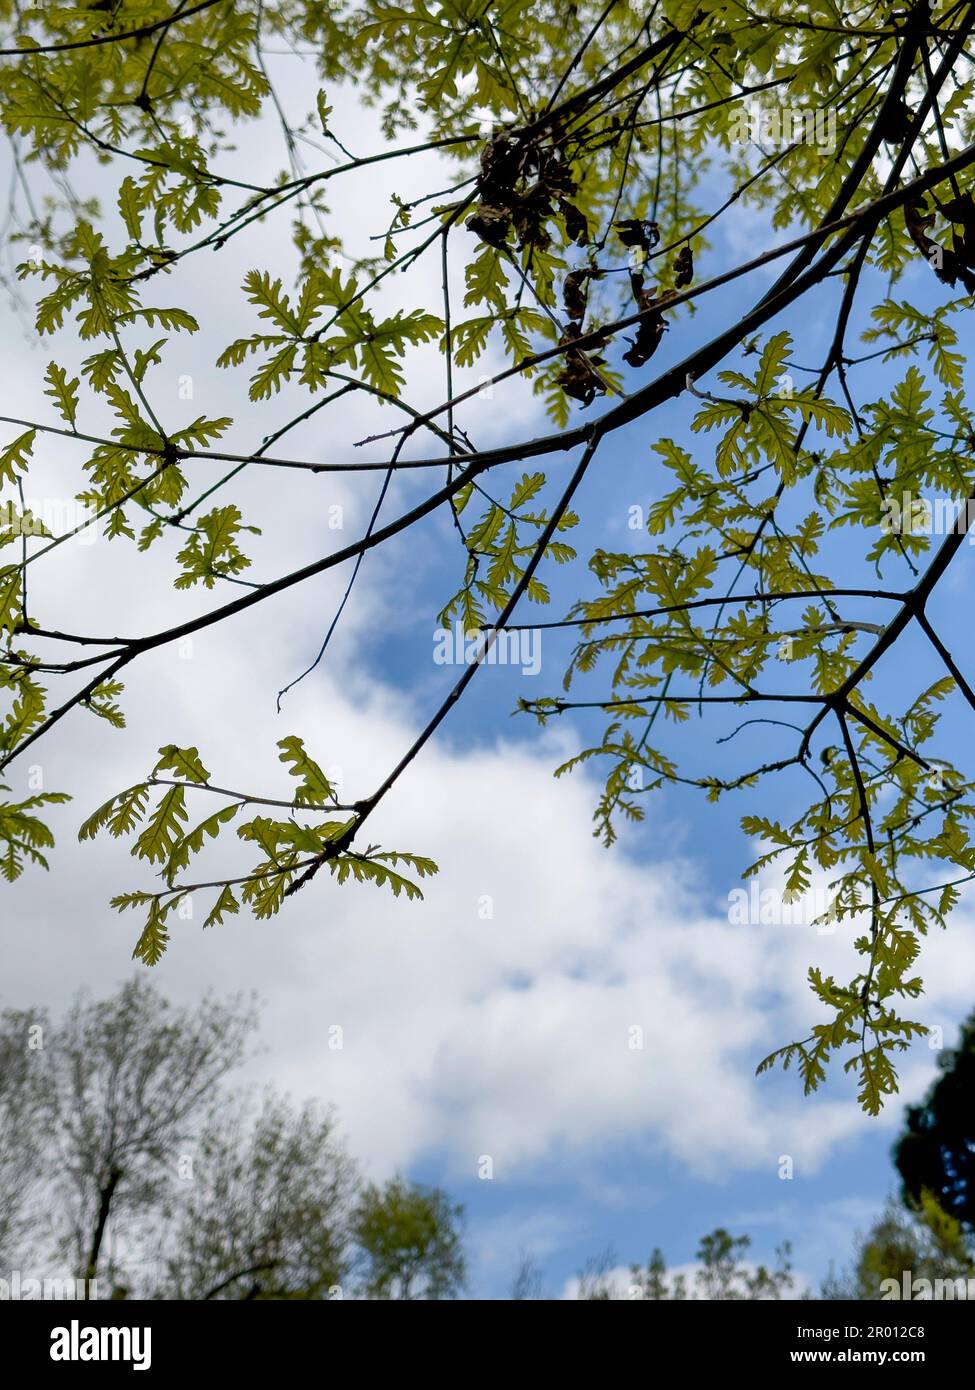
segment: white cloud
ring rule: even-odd
[[[802,976],[813,960],[840,975],[849,967],[849,930],[824,938],[807,928],[732,926],[700,895],[695,863],[641,866],[620,850],[604,851],[588,833],[594,786],[579,778],[554,782],[550,770],[563,750],[552,737],[531,749],[503,742],[468,752],[446,740],[427,749],[377,815],[373,838],[387,846],[432,854],[443,866],[422,904],[405,904],[369,886],[343,888],[317,880],[268,924],[242,918],[203,934],[197,922],[178,923],[156,979],[167,992],[190,998],[207,982],[222,989],[257,987],[266,998],[265,1054],[254,1073],[336,1102],[355,1150],[383,1171],[443,1148],[456,1174],[474,1176],[480,1156],[491,1156],[496,1180],[509,1180],[554,1153],[587,1153],[624,1139],[661,1149],[703,1176],[724,1180],[739,1169],[775,1172],[780,1154],[791,1154],[800,1172],[814,1171],[846,1139],[869,1127],[836,1075],[822,1098],[803,1099],[793,1075],[788,1087],[752,1075],[755,1062],[774,1045],[802,1035],[817,1015]],[[247,626],[212,637],[191,663],[160,656],[133,688],[134,725],[125,741],[96,729],[81,743],[79,722],[60,734],[48,784],[70,784],[95,766],[100,787],[79,810],[144,772],[122,752],[127,742],[150,757],[151,734],[198,740],[216,783],[248,789],[284,788],[273,741],[297,727],[324,763],[341,758],[351,794],[361,795],[407,748],[416,727],[411,701],[374,682],[339,680],[342,664],[298,689],[284,719],[275,717],[271,697],[281,652],[254,644]],[[122,971],[136,924],[102,906],[112,892],[146,883],[145,871],[110,845],[93,850],[61,843],[51,880],[31,875],[7,893],[30,936],[15,933],[4,983],[8,1000],[49,999],[55,980],[63,993],[79,978],[103,986]],[[955,1016],[973,957],[970,918],[963,915],[931,952],[926,1015]],[[912,1094],[930,1076],[932,1056],[922,1045],[912,1056],[905,1078]],[[344,1048],[329,1049],[329,1028],[342,1027]],[[633,1026],[643,1029],[643,1050],[629,1048]],[[493,898],[493,918],[478,916],[483,895]],[[229,861],[218,851],[208,860],[215,872]],[[216,697],[219,719],[202,714]]]

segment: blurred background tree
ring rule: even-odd
[[[52,1027],[38,1010],[5,1011],[0,1019],[0,1268],[26,1272],[67,1267],[96,1296],[184,1299],[435,1299],[456,1297],[465,1285],[465,1262],[461,1244],[462,1209],[442,1191],[395,1178],[382,1187],[365,1184],[341,1137],[335,1112],[314,1101],[298,1106],[271,1090],[258,1106],[224,1089],[228,1078],[243,1060],[258,1018],[255,1005],[236,996],[222,1003],[207,997],[195,1008],[176,1009],[140,976],[103,1001],[79,995],[61,1023]]]
[[[444,1191],[406,1183],[397,1176],[381,1187],[371,1184],[365,1188],[354,1222],[354,1235],[362,1257],[362,1287],[366,1297],[377,1299],[447,1299],[457,1297],[464,1288],[466,1271],[459,1230],[462,1208],[454,1204]]]
[[[217,1107],[200,1138],[185,1199],[180,1205],[166,1260],[166,1274],[158,1292],[164,1297],[199,1300],[218,1298],[269,1298],[310,1299],[337,1296],[348,1276],[351,1207],[356,1187],[355,1167],[337,1137],[335,1115],[311,1103],[297,1110],[280,1096],[268,1094],[256,1119],[251,1121],[248,1107]]]
[[[905,1272],[912,1278],[931,1281],[975,1278],[975,1263],[959,1223],[943,1211],[930,1193],[924,1193],[913,1209],[904,1208],[891,1199],[882,1215],[866,1235],[856,1235],[852,1268],[837,1274],[831,1273],[823,1284],[822,1298],[832,1299],[883,1300],[885,1281],[893,1279],[901,1289]]]
[[[247,1038],[257,1024],[254,1008],[235,998],[222,1005],[208,997],[195,1009],[176,1009],[138,977],[109,999],[93,1002],[80,995],[61,1026],[52,1036],[46,1132],[53,1159],[53,1210],[57,1215],[59,1251],[70,1259],[79,1276],[93,1281],[101,1270],[106,1238],[112,1226],[143,1242],[165,1206],[181,1154],[194,1137],[200,1119],[223,1079],[242,1059]],[[113,1252],[108,1273],[114,1279],[118,1271]]]
[[[0,1013],[0,1270],[21,1269],[29,1277],[66,1259],[75,1278],[98,1281],[90,1296],[207,1300],[437,1300],[457,1298],[468,1292],[462,1209],[445,1190],[395,1176],[382,1183],[364,1181],[346,1146],[334,1110],[315,1100],[299,1105],[270,1089],[259,1102],[226,1089],[258,1024],[254,1002],[206,998],[194,1008],[174,1008],[139,976],[102,1001],[79,995],[60,1024],[34,1009]],[[895,1155],[904,1187],[867,1231],[854,1236],[850,1264],[831,1269],[819,1292],[823,1299],[878,1300],[890,1279],[975,1280],[968,1180],[972,1141],[966,1137],[966,1098],[972,1095],[973,1018],[969,1019],[922,1106],[910,1107]],[[789,1243],[777,1249],[774,1264],[750,1261],[751,1237],[719,1227],[701,1239],[693,1263],[673,1270],[657,1248],[644,1266],[622,1266],[611,1249],[589,1259],[578,1276],[573,1295],[583,1301],[773,1300],[815,1296],[793,1272]],[[533,1252],[525,1250],[514,1273],[510,1297],[516,1301],[542,1300],[544,1271]]]
[[[47,1054],[42,1046],[47,1026],[46,1016],[37,1011],[4,1010],[0,1017],[0,1268],[8,1265],[10,1256],[21,1240],[30,1219],[31,1203],[37,1188],[42,1137]]]
[[[958,1222],[969,1235],[975,1233],[975,1015],[973,1011],[962,1028],[957,1048],[943,1052],[939,1058],[940,1077],[931,1085],[923,1104],[908,1108],[905,1132],[895,1148],[895,1162],[902,1180],[904,1200],[909,1203],[918,1203],[925,1192],[932,1193],[944,1211]]]
[[[721,1227],[702,1237],[697,1251],[695,1267],[690,1271],[669,1272],[662,1250],[655,1248],[645,1268],[632,1264],[627,1276],[615,1269],[611,1250],[589,1260],[578,1278],[578,1298],[583,1301],[625,1299],[653,1301],[716,1300],[774,1300],[797,1296],[790,1261],[791,1248],[786,1243],[776,1253],[776,1264],[772,1269],[749,1262],[746,1256],[752,1242],[747,1235],[735,1236]]]

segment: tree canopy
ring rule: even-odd
[[[958,333],[975,287],[971,41],[975,7],[966,3],[746,0],[568,0],[238,1],[98,0],[98,4],[1,6],[0,105],[14,172],[8,230],[48,358],[43,419],[6,407],[0,569],[0,680],[6,699],[0,759],[12,798],[0,805],[0,864],[7,879],[47,862],[54,840],[44,810],[85,787],[10,790],[27,753],[64,721],[125,724],[125,679],[153,651],[195,637],[342,567],[350,593],[367,555],[409,533],[453,548],[458,582],[435,619],[474,634],[481,645],[379,783],[339,795],[317,730],[281,738],[282,785],[227,790],[201,746],[179,747],[160,729],[158,761],[84,820],[80,835],[124,838],[147,877],[113,899],[140,918],[135,957],[157,963],[181,904],[198,898],[209,926],[247,909],[268,918],[327,872],[417,898],[437,847],[386,850],[370,841],[370,822],[498,646],[548,601],[553,566],[576,570],[577,602],[549,622],[578,638],[561,689],[521,703],[542,724],[584,708],[605,712],[604,734],[558,771],[585,762],[606,772],[595,828],[609,844],[657,788],[687,783],[712,800],[762,784],[765,810],[741,821],[798,894],[818,871],[832,876],[833,913],[855,936],[860,963],[849,981],[809,970],[821,1022],[764,1061],[797,1066],[809,1091],[838,1053],[871,1113],[896,1089],[896,1058],[926,1026],[914,1016],[919,938],[945,921],[974,870],[971,783],[937,728],[946,703],[975,704],[975,693],[930,613],[934,594],[965,542],[975,433]],[[162,563],[172,585],[170,620],[121,637],[96,595],[83,631],[67,627],[46,571],[95,528],[121,565]],[[369,492],[368,522],[355,537],[269,575],[246,478],[282,507],[296,475],[355,477]],[[637,547],[576,556],[573,501],[597,463],[611,493],[610,441],[635,424],[661,484]],[[235,418],[162,401],[155,384],[186,334],[240,385]],[[528,379],[551,424],[479,449],[468,414],[488,390],[496,405]],[[337,234],[330,208],[363,169],[389,192],[389,221],[349,244]],[[74,511],[60,528],[28,508],[48,440],[72,451]],[[287,111],[269,73],[272,48],[294,51],[316,71],[317,97],[299,118]],[[232,156],[263,121],[280,127],[287,169],[262,171]],[[229,251],[273,218],[281,255],[238,276]],[[964,513],[939,541],[902,501],[933,489]],[[380,120],[380,142],[366,150],[337,103],[349,83]],[[342,414],[351,396],[373,400],[386,423],[369,439],[348,439]],[[654,414],[674,403],[684,411],[692,448],[660,434]],[[324,662],[346,600],[309,636],[311,669]],[[187,300],[184,275],[206,256],[213,300]],[[919,632],[928,656],[896,680],[899,645]],[[731,736],[760,719],[767,753],[755,759]],[[726,229],[747,212],[749,254],[729,257]],[[405,168],[435,156],[427,190],[406,194]],[[410,283],[431,260],[443,289],[435,305]],[[825,356],[810,335],[811,305],[832,324]],[[706,754],[685,727],[695,717],[725,746]],[[234,306],[241,336],[220,341],[217,306]],[[253,857],[244,873],[225,846],[235,835]],[[294,442],[309,419],[325,426],[305,451]]]
[[[908,1108],[905,1129],[895,1148],[895,1161],[900,1174],[905,1198],[914,1203],[920,1203],[928,1193],[933,1194],[944,1210],[970,1234],[975,1233],[975,1018],[973,1014],[964,1024],[957,1047],[942,1053],[939,1059],[940,1075],[932,1084],[922,1103]]]

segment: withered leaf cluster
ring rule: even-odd
[[[634,368],[641,367],[652,357],[660,343],[667,325],[658,307],[666,300],[657,298],[654,289],[645,288],[642,274],[635,271],[630,273],[630,281],[633,297],[639,311],[645,315],[638,326],[636,338],[630,340],[631,346],[622,359]]]
[[[605,358],[599,350],[605,343],[605,338],[599,336],[593,341],[592,348],[584,352],[580,350],[571,350],[566,353],[564,366],[555,379],[568,396],[579,401],[584,406],[590,405],[597,395],[604,395],[608,385],[598,370],[606,365]],[[562,344],[574,341],[578,334],[574,331],[579,325],[570,324],[560,340]]]
[[[646,254],[660,241],[660,231],[656,222],[639,219],[623,219],[613,224],[619,238],[623,245],[629,248],[638,247]]]
[[[644,316],[639,323],[636,337],[630,340],[631,346],[622,359],[634,368],[642,367],[654,354],[659,346],[667,326],[661,310],[674,296],[674,290],[659,295],[654,287],[649,289],[645,286],[643,274],[633,269],[630,274],[631,293],[638,309]],[[685,288],[693,279],[693,256],[689,243],[680,250],[673,264],[675,290]],[[632,243],[644,246],[643,241]],[[655,229],[655,224],[648,224]]]
[[[690,244],[686,244],[680,251],[674,261],[675,281],[675,286],[679,289],[687,287],[693,281],[693,256]]]
[[[564,366],[556,379],[567,395],[586,406],[591,404],[597,394],[605,394],[607,387],[598,369],[606,363],[599,351],[606,341],[599,337],[593,344],[595,352],[570,351],[566,355]],[[562,291],[563,303],[569,320],[561,340],[563,345],[582,336],[590,281],[599,278],[601,273],[597,268],[587,267],[572,272],[565,277]]]
[[[570,200],[577,187],[557,137],[548,144],[499,132],[486,144],[481,157],[481,169],[477,184],[478,204],[465,226],[486,243],[497,248],[505,247],[513,231],[519,247],[548,248],[551,239],[547,227],[557,208],[563,215],[569,240],[583,246],[589,239],[587,219]]]
[[[569,318],[576,321],[576,337],[582,330],[582,323],[586,310],[588,294],[588,284],[590,280],[599,277],[600,271],[590,268],[584,268],[572,272],[565,277],[562,291],[564,308]]]
[[[631,346],[622,359],[633,367],[641,367],[650,359],[659,345],[667,325],[659,309],[670,296],[657,296],[654,290],[645,288],[642,272],[635,267],[630,274],[631,291],[638,310],[645,315],[639,325],[635,339],[630,339]],[[660,240],[659,226],[655,221],[635,218],[616,221],[613,227],[623,245],[642,254],[637,260],[640,265]],[[690,284],[693,278],[693,258],[690,244],[681,249],[673,264],[676,288],[680,289]]]
[[[661,311],[678,290],[690,285],[694,272],[692,249],[688,243],[680,250],[673,263],[675,290],[663,294],[645,286],[643,274],[638,268],[630,271],[630,284],[633,298],[642,317],[635,338],[629,339],[630,347],[623,355],[623,361],[635,368],[642,367],[655,353],[668,326]],[[608,388],[598,369],[606,364],[598,350],[606,344],[607,336],[603,335],[591,343],[597,352],[574,349],[566,353],[565,365],[556,379],[567,395],[587,406]],[[590,282],[603,274],[597,267],[590,266],[573,271],[565,277],[562,290],[563,304],[570,320],[561,341],[564,346],[582,336]],[[640,219],[626,219],[613,224],[620,240],[627,247],[638,248],[646,255],[659,241],[660,235],[657,223]]]
[[[955,198],[941,206],[942,215],[953,224],[952,247],[943,247],[931,238],[928,233],[935,220],[934,212],[928,211],[926,201],[923,197],[905,204],[905,223],[915,245],[933,267],[938,278],[953,288],[960,278],[968,294],[975,293],[975,206],[970,192]]]

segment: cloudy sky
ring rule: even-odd
[[[741,925],[729,920],[729,899],[753,850],[736,826],[738,813],[769,809],[757,797],[715,809],[678,791],[652,798],[645,821],[607,852],[590,833],[599,783],[583,771],[556,782],[552,770],[598,726],[567,718],[543,732],[511,714],[518,696],[554,692],[569,648],[546,633],[539,675],[483,667],[467,699],[375,815],[375,841],[432,856],[442,868],[418,905],[365,886],[339,889],[321,877],[267,924],[242,916],[204,933],[198,919],[178,922],[154,980],[174,1000],[255,988],[263,999],[262,1051],[249,1063],[249,1078],[336,1103],[351,1148],[375,1178],[397,1171],[446,1185],[466,1207],[474,1294],[504,1297],[522,1252],[539,1260],[548,1293],[562,1292],[587,1257],[611,1247],[617,1264],[643,1261],[658,1244],[674,1265],[691,1261],[699,1238],[719,1223],[752,1235],[758,1258],[791,1239],[797,1267],[811,1283],[849,1253],[853,1230],[869,1223],[894,1185],[889,1150],[902,1114],[899,1102],[876,1121],[863,1117],[838,1070],[821,1094],[805,1100],[794,1075],[755,1078],[755,1064],[775,1046],[805,1034],[817,1015],[803,977],[809,964],[849,973],[852,929],[824,935],[811,925]],[[146,873],[116,841],[77,845],[79,821],[112,793],[146,775],[161,744],[197,745],[217,784],[289,796],[275,741],[296,732],[351,799],[371,791],[403,753],[459,672],[433,662],[435,613],[463,572],[447,518],[436,517],[368,558],[325,663],[275,707],[275,694],[313,658],[349,575],[328,574],[196,637],[190,650],[167,646],[130,671],[124,734],[77,712],[9,772],[15,796],[37,779],[76,798],[53,817],[59,839],[50,874],[30,873],[3,894],[0,1002],[61,1008],[81,984],[105,993],[130,974],[135,921],[107,908],[114,892],[149,886]],[[192,307],[203,331],[171,346],[147,382],[154,408],[170,424],[203,413],[237,418],[226,448],[248,450],[299,407],[297,393],[255,408],[246,401],[246,375],[215,369],[217,351],[258,323],[238,287],[252,267],[288,278],[294,270],[286,230],[270,221],[152,281],[158,301]],[[72,631],[150,632],[233,595],[173,592],[174,548],[162,543],[145,559],[104,540],[65,548],[32,578],[34,616]],[[248,578],[269,579],[360,534],[379,480],[252,469],[228,492],[262,533]],[[649,445],[663,434],[689,440],[690,408],[680,403],[609,443],[580,493],[578,550],[633,547],[628,508],[652,502],[660,485]],[[975,1000],[973,913],[963,905],[949,933],[923,945],[921,1018],[952,1035]],[[406,197],[447,183],[450,172],[429,159],[396,166],[395,180],[369,173],[335,186],[331,215],[352,248],[387,227],[391,189]],[[72,365],[70,338],[37,341],[24,314],[8,303],[4,369],[8,413],[50,419],[40,377],[50,356]],[[356,397],[289,435],[288,454],[340,462],[362,457],[351,443],[396,421]],[[523,386],[473,401],[463,420],[478,447],[547,428],[540,406]],[[27,494],[57,497],[76,489],[78,453],[45,439]],[[440,263],[435,253],[388,287],[388,304],[439,309]],[[246,132],[237,163],[268,182],[282,165],[280,132],[270,120]],[[335,125],[357,154],[381,147],[374,117],[337,92]],[[714,239],[712,272],[757,246],[754,214],[734,213]],[[443,365],[433,348],[412,357],[408,398],[431,405],[443,397]],[[919,1097],[935,1072],[936,1052],[922,1042],[903,1064],[903,1099]],[[815,361],[830,325],[830,303],[802,312],[804,360]],[[570,577],[551,574],[555,617],[590,582],[580,568]],[[762,287],[758,279],[715,300],[714,313],[733,313]],[[311,87],[289,67],[281,89],[297,116]],[[413,477],[394,489],[383,517],[392,516],[424,486]],[[966,551],[944,603],[961,604],[971,562]],[[105,419],[88,399],[81,418],[96,432]],[[689,732],[709,771],[707,729]],[[218,464],[198,463],[194,483],[217,479]],[[559,482],[573,461],[554,456],[551,474]],[[192,378],[192,404],[180,398],[180,378]],[[234,867],[231,846],[207,862]],[[772,813],[789,814],[790,784]],[[707,324],[680,330],[698,341]]]

